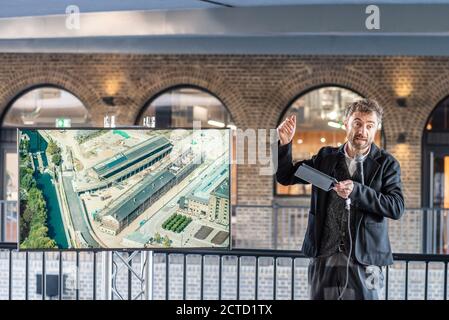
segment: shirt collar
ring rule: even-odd
[[[347,141],[344,145],[343,149],[344,151],[344,155],[345,153],[346,158],[353,159],[353,158],[348,155],[347,150]],[[371,148],[371,144],[367,152],[362,156],[362,160],[363,160],[370,154]]]

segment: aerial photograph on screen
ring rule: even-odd
[[[230,207],[229,130],[180,130],[112,129],[20,129],[18,133],[19,164],[20,226],[20,249],[145,248],[228,248],[230,241]]]

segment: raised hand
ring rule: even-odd
[[[292,140],[295,133],[296,127],[296,115],[292,115],[288,117],[278,126],[277,130],[280,140],[280,145],[285,145],[289,143]]]

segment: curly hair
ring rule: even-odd
[[[345,113],[345,118],[347,118],[351,116],[354,112],[370,113],[372,112],[376,113],[379,123],[383,122],[382,121],[383,112],[383,108],[379,105],[377,101],[372,99],[361,99],[349,104],[346,108]]]

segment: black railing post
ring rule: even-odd
[[[76,279],[75,288],[76,300],[79,300],[79,292],[80,288],[79,275],[80,262],[79,259],[79,251],[76,251],[76,270],[75,275]]]
[[[186,254],[183,254],[183,298],[181,299],[186,300],[186,275],[187,277],[186,270],[186,263],[187,261]]]
[[[222,257],[223,256],[219,255],[219,270],[218,287],[218,295],[220,301],[222,297],[222,265]]]
[[[259,257],[256,256],[255,258],[256,262],[255,269],[255,299],[258,300],[258,282],[259,262]]]
[[[42,291],[41,289],[42,295],[42,300],[45,300],[46,298],[46,262],[45,251],[43,251],[42,254],[42,275],[41,279]]]
[[[62,258],[63,260],[62,252],[60,249],[59,254],[59,258],[58,275],[59,273],[58,280],[58,299],[61,300],[62,300],[63,284],[63,265]]]
[[[408,300],[408,270],[409,262],[407,259],[406,263],[405,278],[405,300]]]
[[[277,276],[277,257],[274,257],[273,260],[273,300],[276,300],[277,296],[276,294]]]
[[[294,294],[295,286],[295,258],[292,257],[291,260],[291,294],[291,300],[295,300],[295,292]]]
[[[200,300],[203,300],[204,292],[204,255],[201,254],[201,266],[200,283]]]
[[[428,300],[428,266],[429,262],[427,261],[426,260],[425,267],[425,281],[424,294],[425,300]]]
[[[93,300],[96,300],[96,296],[97,278],[97,266],[96,253],[97,252],[93,251]]]
[[[237,255],[237,295],[236,300],[239,300],[240,298],[240,256]]]
[[[166,284],[165,282],[166,288],[165,297],[167,301],[169,298],[169,255],[170,254],[166,253],[166,271]]]
[[[13,271],[12,254],[12,249],[10,249],[9,252],[9,300],[12,300],[12,275]]]

